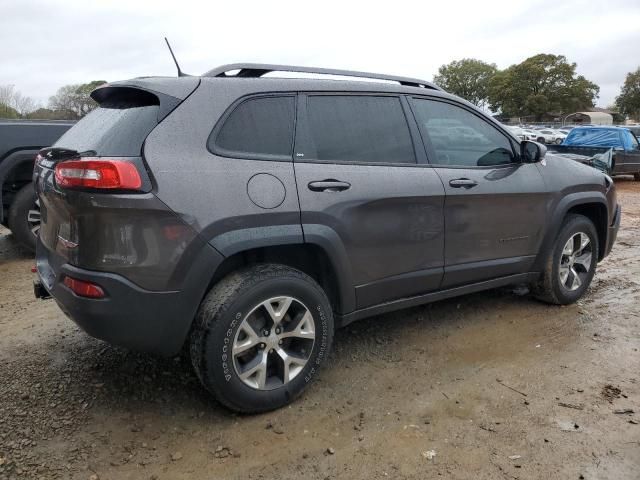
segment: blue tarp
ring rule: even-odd
[[[612,127],[607,128],[599,127],[578,127],[571,130],[569,134],[563,142],[562,145],[581,146],[605,147],[624,150],[629,150],[633,149],[631,134],[628,130],[622,128]]]

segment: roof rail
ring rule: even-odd
[[[326,75],[332,75],[367,78],[372,79],[397,82],[402,85],[406,86],[426,88],[437,90],[443,90],[431,82],[418,79],[388,75],[355,71],[310,67],[266,64],[246,63],[237,63],[224,65],[213,69],[202,75],[203,77],[254,78],[258,78],[270,72],[293,72]],[[239,72],[234,75],[229,75],[226,73],[235,70]]]

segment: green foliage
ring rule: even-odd
[[[20,92],[16,90],[14,85],[0,85],[0,118],[18,118],[22,117],[36,108],[34,102],[30,97],[23,96]]]
[[[92,90],[107,82],[99,80],[83,84],[79,84],[67,85],[60,88],[54,96],[50,97],[49,106],[52,111],[64,112],[65,118],[70,119],[77,119],[81,118],[99,105],[89,96]]]
[[[434,82],[448,92],[463,98],[479,107],[483,106],[487,103],[489,94],[489,82],[498,71],[495,64],[489,64],[479,60],[473,59],[461,59],[439,67],[438,73],[434,78]]]
[[[26,115],[26,119],[51,120],[61,120],[70,119],[68,113],[58,110],[53,110],[46,108],[41,107]]]
[[[582,76],[576,74],[576,64],[567,62],[567,58],[561,55],[539,54],[497,73],[489,82],[489,103],[492,110],[497,111],[508,117],[534,117],[539,121],[547,114],[561,114],[584,110],[593,107],[599,91],[599,87]]]
[[[13,108],[9,106],[4,103],[0,103],[0,118],[5,119],[15,119],[20,117],[19,113]]]
[[[623,87],[622,86],[620,94],[616,99],[616,104],[622,114],[627,115],[636,121],[640,121],[640,67],[634,72],[629,72],[626,77]]]

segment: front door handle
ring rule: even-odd
[[[462,188],[469,189],[474,187],[478,185],[479,184],[475,181],[467,178],[461,178],[457,179],[453,179],[449,181],[449,185],[452,187],[457,188]]]
[[[309,182],[308,186],[309,190],[316,192],[338,192],[343,191],[349,189],[351,185],[350,183],[337,180],[333,179],[325,179],[327,180]]]

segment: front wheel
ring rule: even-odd
[[[537,140],[538,143],[544,144],[546,143],[546,139],[543,137],[539,137]]]
[[[251,267],[231,274],[216,284],[203,300],[194,323],[190,339],[190,354],[195,371],[203,384],[223,405],[238,412],[255,413],[276,409],[289,403],[301,393],[315,376],[328,355],[331,347],[334,326],[332,310],[324,291],[312,278],[302,272],[283,265],[265,264]]]
[[[588,218],[581,215],[570,215],[565,220],[551,251],[548,256],[542,278],[538,283],[533,286],[533,292],[538,298],[546,302],[560,305],[573,303],[583,296],[590,284],[595,273],[598,256],[598,239],[594,224]]]

